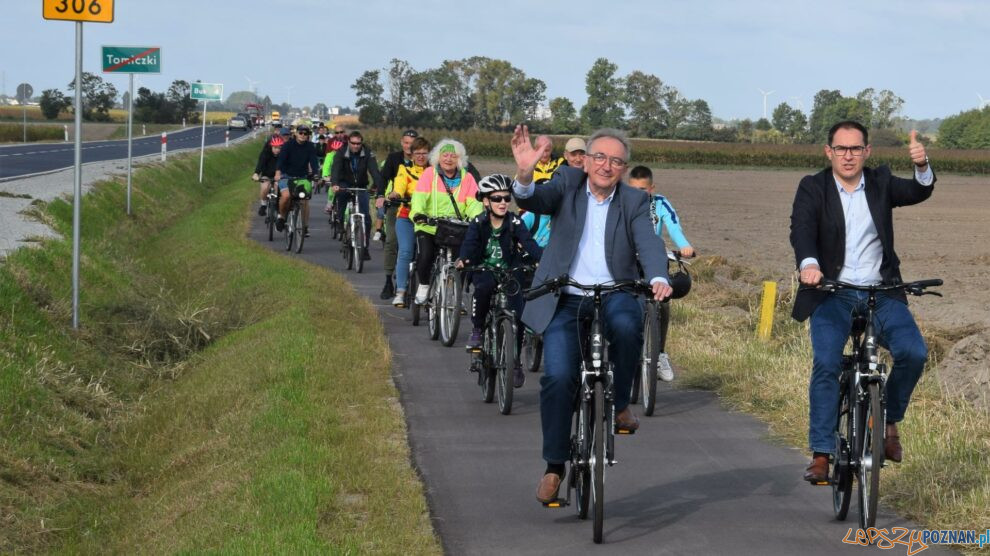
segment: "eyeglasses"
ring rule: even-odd
[[[340,135],[345,134],[345,131],[343,130],[335,130],[333,133],[337,135]]]
[[[853,146],[848,146],[834,145],[836,146],[829,146],[833,153],[841,157],[846,155],[847,153],[852,155],[854,157],[859,157],[864,155],[866,147],[861,145]]]
[[[512,198],[511,195],[492,195],[488,197],[491,203],[506,203],[510,202]]]
[[[429,154],[429,152],[427,151],[425,152],[413,152],[412,155],[415,156],[428,156]]]
[[[620,168],[624,168],[628,162],[618,157],[609,157],[603,153],[587,154],[597,165],[604,165],[607,160],[611,167]]]
[[[349,141],[349,144],[353,146],[361,146],[363,143],[360,141],[356,142],[352,141]]]

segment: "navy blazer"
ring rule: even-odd
[[[531,257],[534,263],[540,261],[542,250],[533,239],[528,229],[519,217],[510,211],[506,215],[503,221],[503,230],[499,238],[504,259],[508,267],[517,266],[521,261],[520,249]],[[459,257],[468,265],[477,265],[484,262],[485,250],[492,232],[492,225],[487,211],[472,219],[461,246]]]
[[[801,180],[793,202],[790,239],[798,267],[804,258],[815,257],[825,278],[836,280],[844,264],[845,246],[845,216],[832,168],[828,167],[814,176],[806,176]],[[920,203],[932,196],[935,180],[930,187],[922,185],[915,180],[893,176],[886,165],[875,169],[864,168],[866,200],[883,249],[880,271],[883,284],[896,284],[902,281],[899,266],[900,262],[894,250],[892,208]],[[791,316],[799,322],[807,319],[828,294],[817,289],[808,288],[798,290]],[[905,293],[898,291],[890,294],[907,303]]]
[[[606,264],[614,280],[636,280],[640,278],[637,260],[641,263],[648,280],[657,277],[667,278],[665,246],[663,240],[655,234],[650,215],[650,197],[644,192],[619,181],[609,207],[606,219]],[[533,280],[534,287],[568,272],[577,255],[577,250],[584,228],[588,209],[587,176],[580,168],[560,167],[549,182],[535,186],[534,194],[528,198],[516,200],[518,206],[528,211],[552,215],[553,231]],[[555,312],[559,297],[549,294],[527,302],[521,319],[537,333],[542,333],[550,322]]]

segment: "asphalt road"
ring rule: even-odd
[[[74,163],[74,143],[30,143],[4,146],[0,147],[0,180],[8,179],[49,172],[71,167]],[[83,163],[127,158],[127,140],[122,140],[84,142],[81,148]],[[167,146],[170,151],[182,149],[198,148],[201,144],[202,128],[197,127],[169,133]],[[161,153],[161,137],[157,136],[138,138],[133,139],[132,152],[134,157]],[[206,126],[206,145],[224,143],[226,126]],[[229,139],[233,140],[249,132],[238,130],[231,130]]]
[[[396,309],[377,298],[383,283],[381,246],[375,243],[363,274],[345,270],[337,241],[330,239],[326,218],[322,215],[323,199],[312,202],[311,232],[302,254],[286,254],[280,233],[269,244],[261,217],[255,216],[249,236],[279,252],[342,272],[379,310],[393,354],[393,372],[407,420],[415,465],[425,483],[433,522],[449,554],[669,554],[755,554],[806,555],[863,554],[878,549],[842,543],[850,527],[856,527],[858,517],[855,500],[845,523],[833,520],[830,488],[810,486],[800,479],[808,458],[803,452],[767,442],[767,427],[748,415],[725,410],[711,392],[664,388],[658,396],[656,415],[642,418],[638,434],[617,438],[617,465],[606,469],[604,544],[593,545],[591,520],[579,520],[573,507],[547,510],[535,500],[536,486],[543,472],[538,400],[539,374],[530,374],[524,387],[515,391],[512,415],[500,416],[495,405],[483,403],[474,375],[468,372],[468,357],[463,348],[470,326],[462,320],[459,343],[449,349],[428,340],[426,326],[412,327],[408,311]],[[881,508],[878,526],[917,528],[911,523]],[[887,554],[908,554],[907,546],[897,546]],[[925,554],[951,553],[933,546]]]

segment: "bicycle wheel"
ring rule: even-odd
[[[516,360],[515,353],[515,334],[513,322],[506,316],[499,321],[496,335],[495,346],[494,368],[497,374],[497,386],[496,395],[500,412],[503,416],[511,413],[513,397],[514,384],[513,377]]]
[[[448,267],[445,273],[443,290],[441,301],[442,305],[441,324],[441,338],[443,346],[450,347],[455,343],[458,333],[462,301],[461,274],[452,267]]]
[[[542,356],[542,339],[527,327],[524,332],[522,344],[521,359],[524,370],[531,372],[537,372],[540,367]]]
[[[295,209],[294,207],[289,210],[285,224],[286,250],[291,251],[293,247],[295,236],[293,227],[294,225],[294,213]]]
[[[365,235],[363,226],[357,219],[353,224],[354,235],[353,248],[353,257],[356,262],[356,269],[357,273],[362,273],[364,265],[363,248],[365,244]]]
[[[878,383],[874,382],[869,384],[867,388],[868,400],[864,401],[864,414],[862,431],[863,437],[862,449],[858,474],[860,494],[859,498],[860,506],[860,528],[864,530],[875,525],[879,493],[880,471],[884,456],[883,452],[884,418],[882,413],[879,387]]]
[[[296,253],[301,253],[303,246],[305,236],[303,222],[302,208],[300,207],[294,212],[295,219],[294,232],[296,236]]]
[[[485,329],[483,339],[483,349],[481,355],[481,365],[479,371],[479,383],[482,393],[482,398],[485,403],[490,403],[494,400],[496,387],[496,371],[494,363],[498,346],[494,339],[494,332],[490,323]]]
[[[851,499],[853,478],[851,473],[850,458],[851,453],[850,444],[853,432],[852,399],[849,380],[844,380],[840,391],[839,410],[836,427],[834,432],[835,444],[835,453],[830,478],[833,497],[833,508],[836,519],[842,521],[846,519]]]
[[[275,228],[275,221],[277,217],[277,210],[271,201],[267,203],[266,222],[268,230],[268,241],[273,241]]]
[[[439,273],[434,271],[431,280],[431,284],[429,300],[429,304],[427,308],[428,328],[429,336],[431,340],[437,340],[440,336],[440,305],[442,284],[439,279]]]
[[[354,265],[354,251],[351,247],[350,242],[350,235],[346,228],[341,233],[341,239],[342,243],[341,250],[346,263],[346,270],[351,270]]]
[[[604,478],[605,456],[604,450],[605,442],[605,424],[606,418],[604,408],[604,392],[602,382],[598,381],[594,386],[594,407],[592,444],[593,454],[590,460],[590,467],[592,478],[591,501],[593,508],[593,541],[597,544],[602,543],[602,533],[604,518]]]
[[[415,293],[418,288],[418,281],[416,271],[415,262],[410,263],[409,281],[408,288],[406,292],[406,305],[411,309],[412,323],[413,326],[418,326],[420,322],[420,305],[415,302]]]
[[[591,455],[591,425],[594,418],[593,413],[593,407],[590,402],[582,401],[575,417],[575,424],[576,430],[575,437],[572,441],[572,456],[571,467],[573,474],[573,486],[576,490],[578,517],[582,519],[587,519],[591,494],[591,475],[588,463]]]
[[[661,336],[658,307],[653,303],[648,303],[647,308],[644,329],[644,346],[641,358],[641,381],[643,410],[646,417],[654,414],[658,381],[657,372],[661,350]]]

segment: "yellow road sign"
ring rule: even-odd
[[[51,20],[63,20],[88,22],[111,23],[114,18],[114,0],[43,0],[43,18]]]

